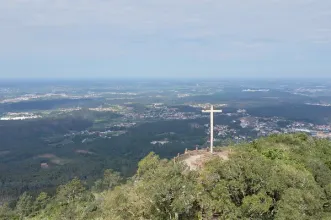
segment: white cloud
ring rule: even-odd
[[[322,29],[317,29],[312,33],[311,38],[312,42],[318,44],[327,44],[331,43],[331,28],[320,28]]]
[[[324,16],[322,23],[327,22],[327,17],[330,18],[331,2],[327,0],[302,0],[280,1],[250,0],[252,1],[234,0],[230,1],[226,0],[169,0],[165,1],[143,0],[138,1],[134,0],[2,0],[0,7],[1,20],[3,25],[45,26],[82,25],[90,25],[99,24],[121,26],[134,29],[146,29],[146,27],[157,29],[193,26],[202,26],[217,29],[229,30],[238,29],[272,29],[289,28],[302,29],[304,25],[310,27],[319,23],[318,16]]]
[[[0,56],[9,53],[13,56],[21,52],[59,54],[63,53],[81,55],[84,50],[93,55],[115,53],[125,51],[141,50],[139,43],[154,53],[162,47],[170,53],[176,51],[183,53],[183,49],[198,52],[207,57],[213,54],[231,54],[230,57],[240,54],[252,55],[269,53],[277,47],[280,51],[283,41],[283,46],[300,43],[328,42],[330,38],[330,32],[318,30],[331,30],[331,0],[252,0],[248,1],[238,0],[142,0],[1,0],[0,7],[0,46],[4,52],[0,52]],[[166,47],[173,42],[173,50]]]

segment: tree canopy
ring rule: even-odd
[[[106,171],[103,179],[98,181],[92,190],[86,189],[82,181],[78,179],[74,179],[65,185],[59,187],[56,194],[51,198],[46,194],[42,193],[34,199],[25,192],[14,205],[3,205],[0,209],[0,219],[75,219],[122,220],[151,219],[155,220],[172,219],[182,220],[215,219],[280,219],[331,219],[331,142],[327,140],[315,139],[303,134],[290,134],[286,135],[274,135],[248,143],[225,147],[232,150],[227,161],[216,157],[205,162],[200,170],[191,170],[183,163],[172,160],[161,159],[152,152],[139,163],[136,175],[124,181],[119,174],[111,170]],[[218,147],[219,151],[226,149]]]

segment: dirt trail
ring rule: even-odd
[[[185,163],[189,166],[191,170],[197,170],[199,167],[199,162],[201,162],[201,157],[202,159],[203,155],[192,155],[194,156],[189,156],[188,158],[184,160],[184,164]]]
[[[221,158],[224,160],[228,160],[229,158],[229,151],[227,151],[215,152],[214,154],[210,154],[210,153],[204,150],[199,150],[201,151],[190,151],[183,155],[184,157],[185,155],[185,159],[181,160],[186,164],[187,164],[191,171],[192,170],[196,170],[202,167],[205,162],[211,159],[216,156],[217,157]]]

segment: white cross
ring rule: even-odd
[[[213,119],[214,113],[219,113],[223,111],[221,110],[214,110],[213,105],[211,105],[211,109],[209,110],[204,110],[201,112],[206,113],[210,113],[210,152],[213,153],[213,144],[214,138],[213,134],[214,128],[213,124],[214,120]]]

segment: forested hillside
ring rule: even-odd
[[[227,147],[231,152],[227,161],[217,158],[205,162],[202,168],[196,171],[190,171],[183,163],[162,159],[152,153],[139,162],[137,173],[131,178],[125,180],[117,173],[110,170],[106,171],[103,179],[97,181],[92,189],[87,189],[81,180],[75,179],[65,185],[59,186],[55,195],[49,195],[42,193],[33,197],[25,192],[17,201],[10,204],[4,204],[0,209],[0,219],[28,219],[41,220],[48,219],[52,220],[65,219],[127,220],[148,219],[158,220],[175,219],[189,220],[200,219],[305,219],[331,219],[331,142],[327,140],[314,139],[303,134],[293,134],[272,136],[260,139],[250,143]]]

